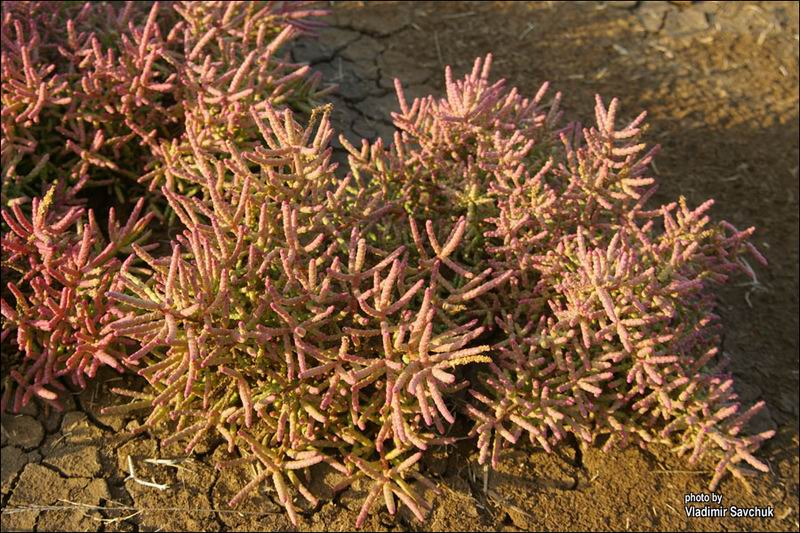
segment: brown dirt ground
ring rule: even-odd
[[[349,3],[335,2],[331,25],[318,40],[301,43],[293,51],[295,59],[308,61],[342,88],[335,100],[337,126],[351,139],[389,135],[388,112],[396,108],[391,78],[401,77],[411,95],[443,91],[443,66],[450,63],[458,76],[467,70],[476,56],[494,53],[494,73],[531,95],[545,79],[564,94],[564,108],[571,118],[591,118],[594,93],[620,97],[626,116],[647,108],[650,114],[649,140],[664,146],[656,166],[662,185],[658,201],[685,195],[694,205],[711,196],[717,200],[713,214],[742,227],[757,225],[756,242],[771,262],[770,268],[758,270],[760,284],[732,287],[722,293],[720,310],[726,325],[724,348],[732,357],[739,392],[749,402],[765,399],[770,410],[758,423],[779,432],[759,453],[772,472],[751,477],[751,490],[729,477],[718,488],[724,504],[774,506],[775,519],[688,519],[682,508],[686,492],[706,492],[711,464],[689,466],[665,449],[629,449],[605,454],[594,448],[565,448],[553,455],[524,448],[508,454],[501,468],[487,477],[468,448],[441,450],[426,463],[427,472],[444,488],[424,526],[402,511],[393,520],[383,511],[371,514],[366,530],[799,530],[798,518],[798,143],[798,4],[737,2]],[[107,391],[123,379],[108,372],[83,393],[76,393],[65,414],[47,413],[33,406],[23,415],[2,417],[2,530],[285,530],[293,528],[269,492],[254,493],[233,512],[224,504],[243,484],[244,471],[215,472],[213,465],[225,452],[211,441],[190,459],[177,447],[162,447],[154,436],[125,437],[122,430],[137,427],[137,420],[99,415],[100,407],[120,401]],[[318,509],[304,509],[299,530],[349,530],[360,506],[359,486],[333,499],[334,472],[313,471],[316,493],[326,495]],[[126,479],[131,456],[139,478],[169,485],[162,491]],[[172,465],[146,463],[144,459],[173,459]]]

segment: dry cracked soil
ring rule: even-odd
[[[649,142],[663,145],[655,168],[662,184],[657,201],[684,196],[694,205],[710,197],[717,199],[713,214],[738,226],[757,225],[756,243],[771,263],[757,272],[759,283],[732,287],[722,292],[719,311],[725,322],[724,350],[732,357],[738,392],[748,403],[763,399],[770,408],[757,422],[761,428],[775,428],[778,434],[758,452],[771,471],[749,478],[749,487],[728,477],[717,490],[727,504],[773,506],[775,518],[689,519],[682,510],[687,492],[705,492],[713,464],[690,466],[663,448],[621,450],[606,454],[593,447],[566,446],[553,454],[526,447],[507,454],[498,471],[485,472],[468,446],[442,450],[426,461],[425,469],[442,487],[441,495],[430,494],[434,509],[424,525],[402,510],[392,519],[384,510],[372,512],[364,528],[375,530],[798,530],[798,86],[798,4],[793,2],[511,2],[331,2],[333,14],[318,38],[297,43],[291,52],[295,60],[308,62],[340,88],[333,100],[335,126],[351,140],[392,137],[389,113],[397,108],[392,79],[402,79],[408,96],[442,93],[444,65],[451,64],[457,76],[467,71],[476,56],[494,53],[493,75],[532,95],[545,79],[564,94],[564,108],[569,118],[590,119],[594,93],[621,98],[623,113],[632,116],[646,108],[650,117]],[[245,470],[216,471],[213,465],[227,455],[219,442],[209,440],[190,458],[178,446],[162,447],[158,435],[125,436],[140,423],[136,418],[100,416],[101,407],[122,402],[108,390],[123,383],[121,377],[106,372],[85,391],[74,393],[62,415],[32,406],[23,414],[2,416],[2,530],[148,531],[167,530],[294,530],[270,491],[262,488],[232,511],[226,503],[248,479]],[[350,530],[363,497],[360,486],[334,496],[335,472],[313,471],[314,491],[323,496],[317,508],[303,508],[297,530]],[[128,478],[132,462],[138,478],[161,487],[146,486]]]

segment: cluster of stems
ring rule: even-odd
[[[291,64],[278,51],[297,35],[314,29],[321,10],[304,3],[262,2],[88,3],[11,2],[2,19],[3,325],[3,409],[20,410],[34,397],[59,409],[58,394],[70,384],[82,388],[103,364],[146,380],[143,390],[113,389],[131,401],[104,409],[107,414],[141,413],[143,422],[134,431],[164,434],[164,443],[181,442],[189,454],[205,439],[218,439],[233,456],[216,467],[248,464],[253,474],[229,503],[235,505],[266,484],[295,525],[301,512],[320,503],[309,480],[331,469],[340,475],[335,493],[357,483],[367,493],[355,525],[361,528],[378,500],[392,516],[402,507],[423,521],[437,486],[423,472],[421,459],[435,447],[455,442],[456,419],[468,420],[480,464],[499,465],[505,449],[528,442],[549,452],[568,436],[605,447],[665,443],[694,462],[708,457],[718,461],[711,489],[729,472],[743,480],[748,466],[768,470],[754,453],[774,432],[748,433],[747,424],[765,405],[742,406],[720,347],[721,326],[713,290],[737,274],[754,274],[747,257],[767,263],[749,241],[754,231],[710,219],[711,200],[693,209],[684,198],[662,206],[649,205],[657,186],[649,171],[656,152],[643,143],[645,112],[618,128],[619,101],[596,99],[593,126],[562,122],[561,93],[548,97],[547,83],[530,99],[489,78],[492,57],[479,58],[463,80],[445,72],[446,96],[406,100],[399,80],[393,143],[339,140],[349,153],[346,173],[332,161],[331,105],[313,106],[326,91],[306,66]],[[112,184],[122,191],[118,176],[131,177],[154,202],[139,198],[123,226],[110,209],[105,234],[81,194],[88,186]],[[168,239],[148,244],[148,222],[157,217],[169,224]]]
[[[104,294],[117,288],[116,274],[135,241],[150,250],[160,245],[143,243],[144,227],[154,218],[162,219],[161,233],[169,232],[174,214],[165,204],[159,184],[166,184],[170,190],[186,190],[194,185],[163,171],[196,143],[208,145],[207,133],[218,139],[221,126],[229,137],[253,138],[254,124],[242,120],[244,110],[269,104],[305,107],[326,91],[307,66],[290,63],[281,51],[293,38],[314,30],[325,11],[305,2],[85,2],[12,1],[4,4],[0,36],[2,43],[2,138],[0,142],[3,219],[2,289],[4,357],[3,406],[18,411],[35,395],[57,407],[64,388],[59,376],[82,388],[100,364],[122,371],[126,342],[104,327],[118,316]],[[128,226],[119,228],[111,204],[116,204],[116,211],[132,215]],[[109,223],[104,235],[94,215]],[[148,185],[151,194],[136,182]]]

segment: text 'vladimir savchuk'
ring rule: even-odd
[[[774,517],[774,508],[771,506],[740,507],[735,505],[726,506],[722,506],[723,497],[720,493],[687,493],[684,497],[684,509],[687,517],[694,518],[710,518],[714,517],[731,518],[741,518],[745,517],[758,518],[770,518]],[[705,504],[703,505],[689,505],[691,504]]]

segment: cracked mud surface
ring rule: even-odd
[[[713,214],[738,226],[757,225],[756,243],[772,264],[758,272],[762,287],[731,287],[722,293],[720,309],[726,328],[724,348],[732,356],[739,394],[749,403],[764,398],[770,409],[758,422],[761,428],[777,427],[778,433],[759,453],[772,472],[751,477],[752,492],[728,476],[717,490],[728,504],[774,506],[774,519],[687,519],[683,510],[684,493],[705,491],[713,464],[688,465],[664,448],[620,450],[605,454],[597,448],[564,446],[553,456],[529,447],[508,453],[498,471],[487,473],[467,444],[435,452],[425,463],[426,472],[442,486],[429,519],[421,526],[403,509],[394,520],[384,511],[372,513],[364,527],[371,530],[528,530],[533,529],[798,530],[798,4],[794,3],[638,2],[572,3],[335,3],[329,28],[292,49],[294,59],[308,62],[341,88],[333,100],[335,125],[351,142],[393,135],[388,113],[396,109],[392,78],[402,79],[408,97],[443,92],[443,66],[450,63],[459,77],[479,54],[494,53],[493,75],[532,95],[545,79],[564,94],[564,109],[570,118],[590,119],[594,93],[619,97],[626,116],[647,108],[650,114],[649,142],[664,145],[657,162],[661,201],[683,194],[694,205],[711,196],[717,199]],[[70,400],[63,415],[31,406],[22,415],[2,417],[2,530],[285,530],[293,528],[270,490],[254,491],[233,511],[225,503],[250,479],[245,466],[217,472],[212,465],[228,456],[218,441],[208,440],[188,459],[179,446],[161,446],[158,435],[124,436],[124,430],[138,427],[137,419],[99,415],[100,407],[121,402],[107,391],[123,379],[110,371]],[[312,468],[312,491],[321,496],[318,508],[301,507],[299,530],[350,530],[365,494],[358,485],[335,497],[336,472]],[[138,478],[168,487],[164,491],[127,480],[130,456]],[[148,459],[172,460],[170,464],[149,464]]]

